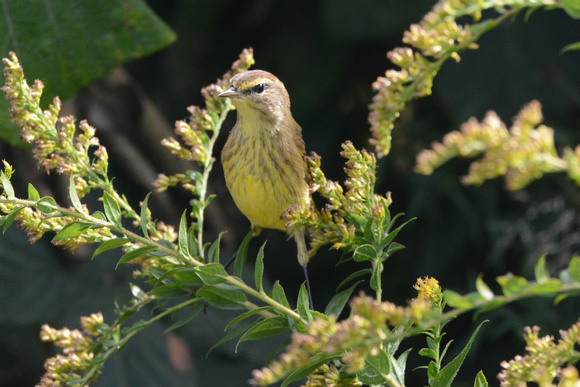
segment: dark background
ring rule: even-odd
[[[547,251],[550,273],[557,276],[580,246],[578,188],[562,174],[547,176],[519,192],[507,192],[499,179],[476,188],[461,185],[458,178],[467,172],[467,161],[454,160],[427,177],[413,173],[416,154],[472,116],[482,120],[487,110],[496,110],[507,126],[523,105],[534,99],[541,101],[546,124],[554,128],[557,149],[580,144],[580,52],[559,53],[563,47],[580,39],[580,24],[561,11],[537,11],[526,20],[521,14],[482,37],[479,50],[462,53],[460,63],[448,62],[435,79],[432,96],[409,104],[396,124],[391,154],[379,161],[377,193],[392,192],[391,214],[405,212],[404,220],[417,217],[399,235],[397,241],[408,247],[385,263],[383,298],[401,305],[416,295],[411,287],[418,276],[434,276],[444,288],[464,293],[472,291],[478,274],[498,292],[493,279],[509,271],[533,279],[533,265],[540,254]],[[66,106],[80,119],[87,117],[108,149],[117,187],[136,204],[152,189],[147,185],[160,172],[184,170],[183,164],[172,163],[156,137],[142,127],[157,126],[157,136],[168,136],[174,120],[187,118],[186,106],[203,104],[200,89],[222,75],[245,47],[253,47],[257,67],[278,75],[290,93],[294,117],[302,127],[307,149],[322,155],[322,167],[328,178],[344,181],[340,144],[348,139],[368,150],[368,106],[373,95],[371,83],[391,66],[385,54],[401,43],[403,32],[433,7],[433,1],[300,1],[296,2],[176,1],[159,0],[147,2],[178,35],[175,44],[155,54],[128,63],[105,80],[81,90]],[[90,252],[63,253],[44,240],[29,246],[23,233],[13,228],[1,240],[0,265],[5,281],[0,287],[2,337],[0,341],[0,386],[33,385],[43,372],[42,362],[53,350],[38,341],[40,323],[76,328],[80,316],[102,310],[108,323],[113,321],[113,300],[127,301],[131,267],[114,270],[115,254],[87,262]],[[98,385],[128,386],[183,385],[243,386],[249,378],[251,369],[261,366],[278,342],[243,343],[235,355],[233,345],[221,347],[205,358],[205,351],[223,336],[223,326],[235,315],[212,310],[171,335],[160,335],[172,322],[168,320],[138,335],[117,358],[108,362]],[[555,307],[550,299],[535,299],[519,302],[475,318],[475,323],[488,318],[454,385],[472,385],[477,372],[482,369],[493,386],[500,362],[524,353],[522,335],[524,325],[541,325],[543,334],[555,334],[578,320],[578,300],[568,298]],[[223,183],[223,175],[218,162],[209,187],[218,197],[208,210],[207,235],[210,241],[225,229],[224,256],[232,254],[248,230],[249,222],[236,210]],[[271,281],[279,279],[292,301],[303,278],[292,243],[280,232],[266,230],[252,242],[250,258],[266,240],[265,268]],[[338,285],[357,265],[336,266],[341,252],[322,250],[309,264],[315,306],[322,311]],[[68,182],[40,174],[23,151],[1,145],[2,157],[15,165],[23,193],[30,178],[51,194],[65,196]],[[152,204],[155,217],[176,224],[189,199],[178,188],[168,195],[160,195]],[[465,315],[448,325],[446,339],[453,339],[446,361],[460,351],[475,327],[474,315]],[[416,353],[425,344],[421,337],[404,344],[414,348],[407,370],[428,363]],[[425,370],[408,371],[408,385],[425,384]],[[216,148],[221,149],[235,118],[231,114]]]

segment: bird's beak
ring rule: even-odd
[[[233,88],[231,87],[217,95],[219,96],[217,97],[232,98],[236,98],[240,96],[240,93]]]

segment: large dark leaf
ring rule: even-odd
[[[31,83],[36,79],[40,79],[45,83],[47,96],[51,99],[57,94],[63,100],[71,96],[80,88],[103,77],[114,67],[127,61],[142,57],[167,46],[175,40],[175,35],[142,0],[79,1],[75,0],[31,0],[29,1],[6,1],[0,9],[0,34],[3,38],[1,53],[5,58],[10,50],[15,52],[24,68],[27,79]],[[0,105],[0,136],[12,143],[16,143],[18,136],[14,125],[6,126],[8,105],[3,99]]]

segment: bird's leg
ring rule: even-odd
[[[297,256],[299,263],[302,267],[304,272],[305,279],[310,305],[310,309],[314,310],[312,298],[312,294],[307,269],[307,264],[310,257],[306,245],[304,231],[299,229],[294,229],[293,233],[297,246]]]

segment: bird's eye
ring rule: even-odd
[[[260,83],[253,87],[253,91],[256,93],[260,94],[264,92],[265,88],[265,87],[264,83]]]

